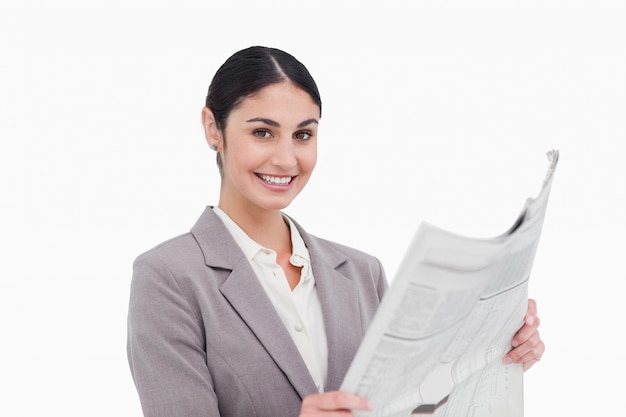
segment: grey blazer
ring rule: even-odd
[[[134,262],[128,320],[128,359],[145,417],[296,417],[303,397],[318,391],[296,347],[244,255],[219,218],[208,206],[190,232],[165,242],[139,256]],[[295,222],[310,253],[312,266],[322,307],[328,344],[328,368],[327,391],[338,389],[388,285],[380,262],[370,255],[308,234]]]

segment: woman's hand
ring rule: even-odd
[[[528,304],[528,308],[523,325],[513,338],[511,344],[513,348],[504,358],[504,363],[522,363],[526,372],[532,365],[540,360],[545,350],[545,344],[541,339],[538,330],[540,321],[537,315],[537,309],[535,300],[529,299]]]
[[[327,417],[349,417],[353,416],[351,409],[368,411],[372,410],[372,406],[367,399],[347,392],[332,391],[306,396],[303,400],[300,413],[300,417],[324,416]]]

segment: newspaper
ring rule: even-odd
[[[519,364],[504,365],[503,357],[511,348],[510,341],[523,324],[528,302],[528,283],[542,227],[553,176],[558,160],[558,149],[547,152],[550,163],[540,194],[534,199],[528,198],[519,216],[508,231],[492,239],[470,238],[451,233],[426,223],[420,225],[347,373],[340,389],[367,397],[375,408],[370,412],[354,411],[355,416],[382,417],[408,416],[412,415],[494,417],[523,417],[523,367]]]

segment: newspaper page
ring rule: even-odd
[[[511,348],[510,342],[523,323],[528,301],[528,282],[542,227],[554,171],[558,161],[558,150],[548,151],[549,167],[540,192],[536,199],[528,198],[521,212],[511,228],[503,234],[491,239],[470,238],[451,233],[426,223],[420,225],[391,285],[345,377],[341,389],[367,397],[376,408],[369,412],[353,411],[357,417],[434,416],[523,417],[523,369],[521,364],[504,365],[503,357]]]

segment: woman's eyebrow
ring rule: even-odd
[[[258,117],[247,120],[246,122],[262,122],[271,126],[278,127],[282,126],[277,122],[270,119]]]
[[[280,123],[270,119],[260,117],[256,117],[248,120],[245,122],[260,122],[276,127],[281,127]],[[301,128],[310,124],[313,123],[319,124],[318,120],[314,118],[312,118],[304,121],[298,124],[297,128]]]
[[[320,122],[316,119],[312,118],[307,120],[306,120],[298,124],[298,128],[301,128],[306,126],[312,123],[320,124],[318,123]]]

